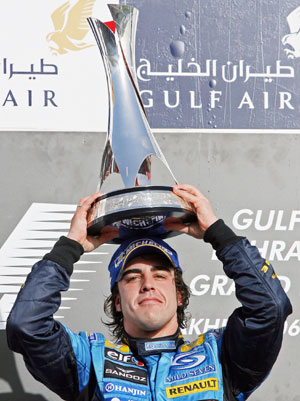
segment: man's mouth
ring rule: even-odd
[[[140,305],[145,304],[153,304],[162,303],[162,301],[157,298],[153,297],[149,297],[142,299],[139,303]]]

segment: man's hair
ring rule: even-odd
[[[111,295],[107,297],[104,304],[104,308],[105,314],[113,320],[110,322],[102,322],[109,328],[111,333],[114,337],[117,342],[122,339],[126,333],[124,328],[123,321],[123,316],[122,312],[117,312],[115,304],[116,298],[119,294],[118,285],[117,282],[113,287]],[[190,289],[186,284],[183,279],[181,270],[175,267],[174,271],[174,275],[176,290],[180,293],[182,305],[177,307],[177,316],[178,324],[179,328],[185,328],[190,317],[189,314],[185,311],[189,303],[190,293]],[[142,255],[143,258],[147,259],[154,255]],[[168,265],[173,268],[171,264]],[[165,261],[163,265],[166,265]]]

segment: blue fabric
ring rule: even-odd
[[[223,401],[223,388],[222,367],[220,361],[220,346],[222,338],[222,329],[207,332],[192,343],[186,342],[174,352],[164,352],[160,355],[147,356],[136,359],[126,344],[115,345],[104,339],[103,335],[95,333],[87,337],[85,333],[78,335],[68,331],[72,342],[75,346],[74,350],[77,360],[81,359],[85,361],[92,355],[99,391],[105,399],[124,398],[162,401],[168,398],[174,398],[179,396],[181,401],[212,400]],[[89,383],[85,370],[80,369],[78,373],[80,390]],[[86,355],[81,354],[86,347],[87,342],[91,345]],[[147,379],[140,381],[146,376],[147,374]],[[81,341],[82,345],[78,346]]]
[[[7,322],[7,336],[9,348],[22,354],[27,367],[34,377],[65,400],[75,400],[88,386],[93,363],[97,379],[96,393],[98,399],[145,400],[160,401],[173,398],[178,401],[192,401],[201,399],[234,400],[243,401],[262,383],[276,361],[281,345],[285,319],[292,311],[291,305],[270,263],[261,257],[257,249],[249,244],[245,238],[233,244],[229,245],[216,254],[223,263],[225,273],[235,281],[237,298],[242,305],[230,315],[225,331],[209,331],[201,340],[197,339],[195,343],[180,345],[175,352],[163,352],[158,355],[146,356],[144,360],[133,354],[127,345],[114,345],[106,341],[102,335],[94,334],[89,336],[85,333],[75,334],[52,318],[60,306],[60,292],[69,289],[69,276],[65,269],[51,260],[43,260],[35,264],[16,300]],[[213,389],[218,379],[218,391]]]

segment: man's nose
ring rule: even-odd
[[[145,274],[143,277],[142,286],[141,288],[142,292],[153,290],[155,289],[154,278],[153,280],[152,274]]]

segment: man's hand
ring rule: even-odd
[[[180,219],[172,218],[166,219],[165,226],[165,230],[181,231],[179,232],[185,233],[194,237],[198,239],[203,239],[205,232],[211,224],[218,220],[213,211],[209,201],[203,195],[199,190],[194,187],[190,185],[185,184],[181,184],[173,187],[173,192],[181,198],[191,204],[195,213],[197,217],[197,221],[189,225],[186,225],[181,222]]]
[[[109,241],[118,236],[118,230],[116,227],[112,227],[108,226],[103,228],[101,235],[98,237],[87,236],[87,217],[89,209],[91,206],[91,204],[103,193],[99,192],[88,197],[82,198],[79,203],[72,219],[70,229],[67,237],[80,243],[84,249],[85,252],[90,252],[92,251],[104,243]]]

